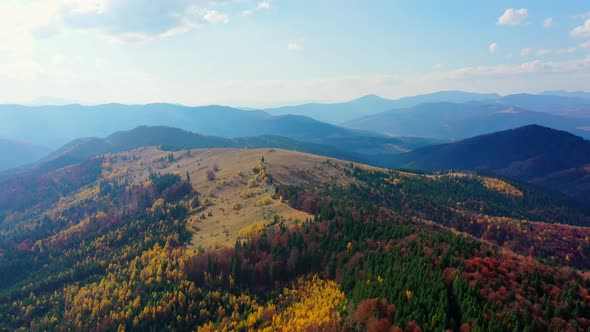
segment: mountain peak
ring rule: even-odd
[[[377,102],[386,100],[388,100],[375,94],[369,94],[352,100],[349,102],[354,103],[362,103]]]

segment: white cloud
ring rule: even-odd
[[[577,48],[575,47],[569,47],[571,48],[564,49],[560,49],[555,51],[555,54],[568,54],[573,53],[577,51]]]
[[[270,9],[271,6],[269,2],[265,1],[261,2],[259,2],[257,6],[257,9]]]
[[[498,46],[496,42],[494,42],[490,44],[488,48],[490,53],[495,53],[497,50]]]
[[[575,37],[586,37],[590,36],[590,18],[588,19],[587,19],[583,25],[576,27],[572,30],[571,30],[570,34]]]
[[[0,1],[0,54],[5,54],[11,57],[20,57],[30,53],[33,47],[35,39],[35,33],[42,27],[52,22],[57,14],[62,4],[62,1],[54,0],[31,2],[33,1],[12,1]]]
[[[590,18],[590,11],[587,11],[589,12],[574,15],[570,18],[574,19],[585,19]]]
[[[255,12],[263,10],[269,10],[271,7],[271,3],[267,1],[262,1],[257,4],[256,7],[249,9],[243,11],[242,14],[244,16],[250,16],[254,14]]]
[[[574,53],[579,49],[576,47],[569,47],[569,48],[553,50],[543,48],[536,51],[537,56],[543,56],[551,54],[555,54],[559,55],[564,54],[569,54]],[[584,48],[582,43],[579,47]]]
[[[584,42],[579,45],[580,48],[585,49],[590,49],[590,40],[585,42]]]
[[[520,55],[521,57],[528,56],[531,52],[532,51],[531,48],[524,48],[520,50]]]
[[[545,28],[549,28],[553,26],[553,22],[554,23],[552,18],[546,18],[543,23],[543,27]]]
[[[505,12],[499,17],[497,21],[497,25],[521,25],[525,23],[525,21],[528,17],[528,10],[524,8],[518,9],[509,8],[505,10]]]
[[[48,38],[64,32],[77,30],[95,33],[108,39],[123,42],[133,42],[162,39],[185,33],[206,24],[227,23],[229,19],[228,15],[217,10],[211,10],[207,8],[224,5],[240,0],[221,0],[217,1],[197,0],[160,0],[154,1],[132,0],[48,0],[26,1],[6,0],[0,2],[0,52],[10,49],[13,51],[30,49],[36,39]]]
[[[229,21],[228,15],[217,11],[215,10],[207,10],[203,16],[203,19],[208,22],[212,24],[217,24],[221,23],[226,25]]]
[[[302,49],[300,43],[296,42],[290,42],[289,44],[288,42],[287,49],[289,51],[298,51]]]
[[[432,65],[432,69],[436,70],[440,70],[440,69],[444,68],[444,65],[439,63]]]
[[[506,65],[469,67],[465,67],[441,74],[438,78],[451,79],[484,78],[503,77],[509,77],[515,75],[541,73],[590,73],[590,56],[586,58],[560,62],[543,62],[540,60],[525,62],[519,65],[510,66]]]

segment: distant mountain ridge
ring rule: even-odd
[[[539,94],[542,95],[551,95],[555,96],[572,97],[586,99],[590,99],[590,92],[582,91],[569,91],[560,90],[556,91],[545,91]]]
[[[9,136],[33,142],[43,142],[58,147],[81,137],[105,137],[117,131],[124,131],[141,126],[167,126],[207,135],[229,138],[259,136],[264,135],[281,136],[301,141],[333,146],[338,149],[356,152],[372,151],[394,153],[406,152],[415,148],[441,142],[428,139],[408,138],[395,138],[372,132],[354,130],[325,123],[307,117],[296,115],[273,116],[261,111],[245,111],[223,106],[188,107],[179,105],[167,104],[132,105],[106,104],[97,106],[82,106],[78,105],[34,107],[11,105],[0,105],[0,130]]]
[[[578,92],[580,93],[563,93],[556,95],[542,94],[538,95],[526,94],[514,94],[503,97],[498,100],[499,103],[509,106],[513,106],[523,108],[529,110],[549,113],[559,115],[571,117],[590,118],[590,93]]]
[[[411,107],[419,104],[431,102],[457,102],[457,103],[470,101],[493,100],[501,97],[497,94],[487,94],[458,91],[443,91],[434,93],[401,98],[395,100],[383,98],[373,94],[370,94],[347,102],[337,103],[312,103],[300,105],[264,109],[265,112],[274,115],[281,115],[290,114],[307,116],[327,123],[338,124],[344,123],[360,116],[373,114],[397,108],[402,108]]]
[[[500,175],[544,186],[567,194],[581,201],[590,202],[590,141],[566,132],[536,125],[531,125],[523,127],[475,137],[452,143],[427,147],[397,156],[392,159],[390,166],[401,167],[408,167],[429,170],[447,170],[451,169],[493,172]]]
[[[390,154],[406,152],[426,146],[532,124],[537,124],[567,131],[585,137],[590,137],[590,100],[585,92],[547,92],[536,95],[526,94],[515,94],[502,97],[497,94],[487,94],[458,91],[443,91],[434,93],[391,100],[372,94],[343,103],[329,104],[310,104],[263,110],[245,110],[218,105],[191,107],[174,104],[158,103],[143,105],[127,105],[115,103],[93,106],[83,106],[79,104],[44,106],[0,105],[0,131],[4,137],[10,140],[45,146],[55,149],[73,140],[85,137],[106,137],[117,131],[124,131],[141,126],[168,126],[206,135],[228,138],[263,136],[282,136],[294,140],[327,146],[352,154],[370,156],[365,162],[379,164],[381,156],[387,159]],[[30,159],[18,157],[20,152],[4,153],[6,162],[0,162],[0,169],[10,168],[34,161],[43,155],[32,154]],[[344,127],[316,120],[320,118],[337,124],[344,118],[349,118]],[[370,114],[362,117],[350,118],[360,114]]]
[[[42,106],[0,105],[0,131],[7,137],[37,143],[43,142],[54,147],[58,147],[72,140],[84,137],[103,137],[117,131],[128,130],[142,125],[153,126],[169,126],[216,136],[234,137],[255,135],[258,127],[251,127],[271,115],[260,111],[243,111],[224,106],[215,106],[189,107],[180,105],[159,103],[143,105],[127,105],[112,103],[95,106],[70,105],[62,106]]]
[[[410,108],[393,110],[352,120],[343,125],[347,127],[360,130],[371,130],[395,136],[409,136],[414,135],[422,137],[432,137],[448,139],[460,139],[533,124],[537,124],[571,132],[586,137],[590,137],[590,131],[584,129],[590,125],[590,119],[580,118],[574,118],[524,109],[499,102],[479,102],[457,103],[442,102],[422,104]]]

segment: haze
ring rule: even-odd
[[[558,7],[549,1],[493,2],[456,1],[451,4],[437,1],[419,3],[399,1],[197,1],[182,0],[160,1],[120,0],[4,0],[0,7],[0,103],[43,104],[65,104],[70,103],[97,104],[113,102],[137,104],[163,102],[197,105],[219,104],[244,107],[266,107],[315,101],[328,102],[343,101],[371,93],[393,98],[445,90],[463,90],[506,94],[518,92],[534,93],[546,90],[589,90],[590,7],[580,1],[561,2]]]

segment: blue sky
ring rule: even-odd
[[[259,107],[315,101],[325,102],[349,100],[370,93],[392,98],[451,89],[498,93],[537,92],[545,90],[590,90],[590,3],[586,1],[332,1],[280,0],[258,1],[236,0],[0,0],[0,103],[74,101],[93,104],[111,102],[134,103],[171,102],[192,105],[217,104]]]

